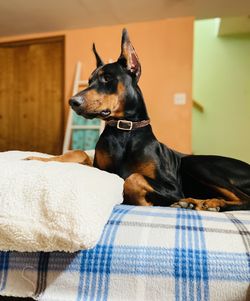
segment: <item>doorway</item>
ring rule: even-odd
[[[55,38],[33,40],[0,44],[0,147],[0,151],[15,150],[22,150],[35,151],[53,154],[60,154],[62,150],[64,122],[64,37],[53,37]]]
[[[211,154],[232,157],[250,163],[250,141],[249,137],[250,123],[250,32],[245,34],[240,33],[244,30],[244,17],[240,18],[230,18],[199,20],[195,21],[194,41],[193,92],[193,99],[200,103],[204,110],[193,109],[193,154]]]

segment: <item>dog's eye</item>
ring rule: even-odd
[[[100,81],[103,83],[107,83],[111,81],[112,80],[112,76],[109,74],[104,74],[100,77]]]

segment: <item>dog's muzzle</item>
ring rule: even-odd
[[[82,97],[80,96],[75,96],[71,98],[70,97],[69,104],[72,108],[72,109],[76,108],[79,108],[83,103],[84,102]]]

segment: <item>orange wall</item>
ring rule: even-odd
[[[95,68],[95,61],[91,51],[92,43],[95,42],[99,53],[104,61],[108,61],[111,57],[114,61],[118,56],[120,52],[120,45],[121,31],[124,26],[128,29],[132,42],[139,56],[142,66],[142,76],[140,82],[140,86],[144,95],[155,134],[159,140],[180,151],[187,152],[191,152],[191,134],[192,64],[193,42],[193,17],[188,18],[182,18],[121,25],[74,30],[10,37],[0,38],[0,42],[52,36],[59,35],[65,35],[65,101],[66,111],[68,107],[67,100],[71,95],[74,75],[75,65],[78,59],[83,62],[83,78],[87,78],[90,73]],[[173,93],[183,92],[187,94],[187,104],[180,106],[173,105]]]

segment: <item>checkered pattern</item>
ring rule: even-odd
[[[223,213],[201,212],[182,209],[153,207],[139,207],[120,205],[115,207],[98,244],[94,249],[73,253],[28,253],[0,252],[0,295],[25,296],[32,296],[40,300],[58,301],[85,300],[133,300],[204,301],[208,300],[217,301],[246,301],[250,299],[250,211]]]

